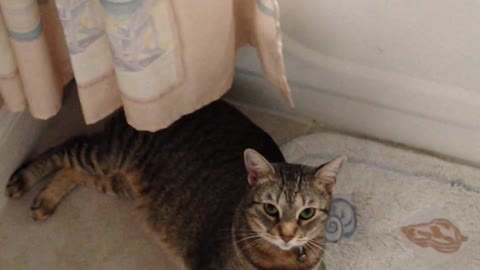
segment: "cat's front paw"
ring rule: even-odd
[[[56,208],[57,204],[53,202],[41,195],[39,195],[32,203],[30,208],[31,212],[31,216],[35,221],[39,221],[44,220],[51,216],[54,212]]]
[[[25,178],[22,173],[17,171],[12,175],[7,183],[6,190],[6,195],[11,198],[17,198],[21,196],[26,192],[27,186],[27,182]]]

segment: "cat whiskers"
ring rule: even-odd
[[[225,232],[225,236],[219,238],[224,240],[232,238],[232,232],[233,234],[233,235],[241,237],[246,236],[251,236],[256,235],[259,233],[252,230],[243,230],[228,228],[223,228],[225,229],[220,229],[223,235]]]
[[[241,247],[242,249],[243,250],[248,249],[256,245],[261,242],[264,238],[264,236],[263,235],[256,232],[248,232],[250,233],[236,234],[236,238],[237,237],[239,236],[243,238],[236,240],[235,239],[235,244],[238,244],[248,241],[251,243],[247,243]]]
[[[239,257],[243,256],[238,252],[243,252],[257,245],[262,241],[263,241],[263,236],[257,233],[254,234],[256,235],[251,235],[235,241],[235,246],[239,249],[235,249],[235,251],[234,251],[238,257]],[[242,242],[244,243],[246,241],[252,241],[249,243],[244,244],[246,245],[240,245],[238,244]]]
[[[332,257],[326,249],[326,247],[324,243],[321,243],[313,239],[308,241],[307,242],[305,245],[306,248],[312,250],[310,251],[318,253],[321,252],[323,253],[323,256],[328,256],[331,260],[332,258]],[[323,258],[322,259],[323,261]]]
[[[257,234],[259,233],[253,230],[241,229],[239,229],[226,228],[224,229],[219,230],[223,232],[227,232],[231,233],[233,231],[235,234],[240,233],[246,233]]]
[[[235,241],[238,245],[238,243],[246,241],[252,239],[260,238],[263,237],[257,234],[253,235],[243,235],[246,236],[240,239]]]
[[[251,242],[239,248],[243,251],[247,250],[254,247],[255,246],[259,244],[264,240],[260,237],[256,239],[255,239]]]
[[[311,241],[307,241],[312,244],[313,244],[322,251],[326,251],[325,248],[326,248],[326,244],[324,243],[318,242],[317,240],[313,239],[309,240]]]

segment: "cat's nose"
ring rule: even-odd
[[[287,222],[279,225],[279,234],[282,239],[287,243],[293,239],[296,233],[298,228],[297,228],[296,224],[288,222]]]
[[[292,235],[280,235],[280,237],[286,242],[284,243],[288,243],[291,239],[292,240],[294,236]]]

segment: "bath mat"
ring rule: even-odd
[[[448,162],[434,157],[368,140],[334,133],[319,133],[295,139],[281,148],[289,162],[317,165],[324,163],[337,155],[344,154],[349,157],[339,176],[334,192],[334,199],[327,226],[327,252],[324,259],[328,270],[411,270],[415,269],[430,270],[450,270],[454,269],[469,270],[480,269],[480,198],[480,170],[475,168]]]

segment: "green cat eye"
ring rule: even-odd
[[[300,216],[300,219],[304,220],[308,220],[312,218],[315,214],[315,209],[313,208],[307,208],[305,209],[301,212],[299,218]]]
[[[264,210],[267,214],[271,216],[276,217],[278,216],[278,209],[272,204],[267,203],[265,204],[264,205]]]

